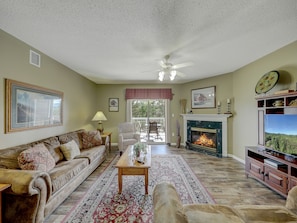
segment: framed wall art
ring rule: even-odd
[[[109,98],[109,111],[112,112],[118,112],[119,110],[119,98]]]
[[[25,83],[8,79],[5,79],[5,86],[6,90],[5,101],[6,108],[5,109],[5,132],[7,133],[45,127],[56,126],[63,124],[63,93],[58,91],[52,90],[45,88]]]
[[[216,87],[214,86],[209,87],[196,89],[193,89],[191,93],[191,99],[192,109],[201,108],[215,108],[216,104],[215,103],[215,93]]]

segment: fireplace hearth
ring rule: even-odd
[[[211,115],[206,114],[200,115],[202,114],[183,114],[184,124],[184,132],[186,148],[192,150],[212,155],[219,157],[227,157],[227,135],[228,131],[227,124],[227,118],[231,116],[230,114],[209,114]]]

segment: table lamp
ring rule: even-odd
[[[102,121],[106,121],[107,119],[102,111],[97,111],[97,112],[93,118],[92,121],[98,121],[98,126],[97,130],[98,129],[100,133],[103,133],[104,129]]]

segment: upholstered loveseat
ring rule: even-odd
[[[290,190],[287,198],[285,206],[259,205],[240,205],[232,207],[227,205],[211,204],[191,204],[183,205],[176,190],[172,184],[166,183],[165,182],[157,185],[154,189],[153,195],[154,213],[154,223],[183,223],[187,222],[192,223],[242,223],[246,222],[251,223],[274,223],[297,223],[297,186]]]
[[[3,193],[2,214],[3,222],[10,223],[14,222],[23,223],[41,223],[106,159],[107,147],[109,139],[105,139],[104,145],[99,132],[93,131],[78,130],[75,131],[22,145],[0,150],[0,183],[8,183],[12,186]]]

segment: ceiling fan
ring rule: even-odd
[[[160,61],[159,64],[161,67],[161,69],[158,74],[159,74],[159,80],[162,81],[164,80],[165,76],[165,75],[169,75],[169,78],[171,81],[175,79],[176,75],[182,76],[186,76],[184,74],[176,70],[183,67],[191,66],[193,64],[189,62],[185,63],[179,64],[174,65],[168,61],[170,57],[170,55],[166,55],[163,60]]]

